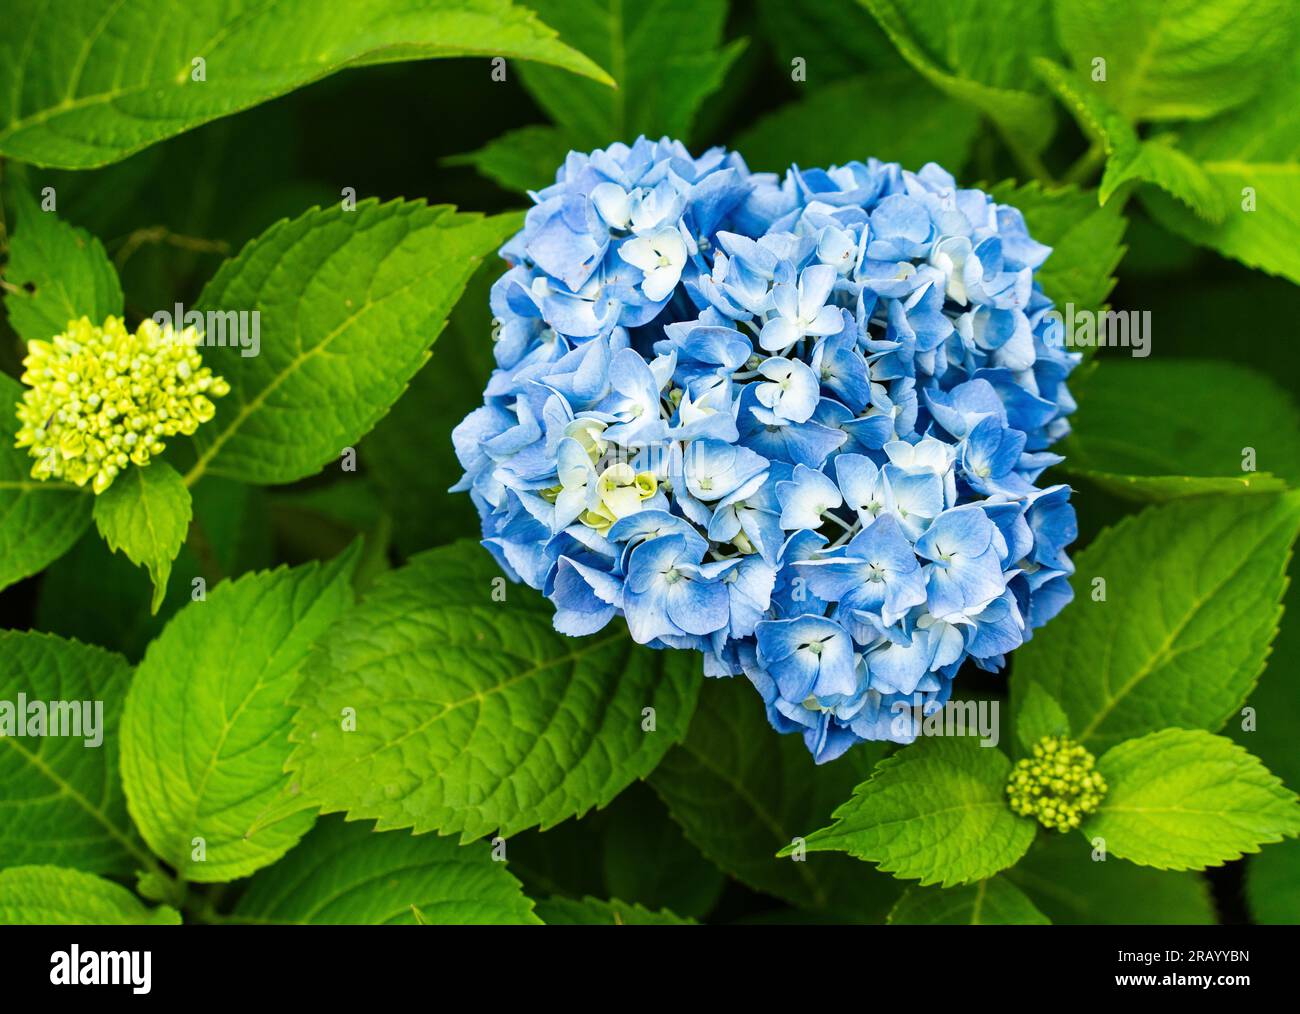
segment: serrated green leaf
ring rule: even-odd
[[[1040,58],[1034,61],[1035,70],[1074,115],[1086,135],[1102,148],[1107,159],[1098,194],[1099,202],[1104,205],[1124,185],[1131,182],[1147,182],[1160,187],[1208,221],[1221,222],[1226,214],[1222,196],[1199,164],[1177,148],[1172,135],[1160,135],[1149,140],[1141,140],[1132,124],[1107,104],[1104,97],[1106,84],[1078,77],[1054,62]]]
[[[579,148],[604,147],[615,141],[630,143],[640,134],[688,140],[697,109],[719,86],[744,45],[744,39],[723,46],[721,41],[727,13],[727,0],[643,0],[634,4],[619,0],[532,0],[531,6],[571,44],[609,72],[619,84],[614,90],[539,66],[523,66],[519,72],[526,88],[555,123],[566,130]]]
[[[92,498],[90,491],[67,483],[39,481],[30,477],[31,460],[25,451],[14,447],[18,426],[16,406],[21,397],[22,386],[6,375],[0,372],[0,590],[40,571],[71,549],[91,522]]]
[[[1098,759],[1097,767],[1109,786],[1099,811],[1086,819],[1081,830],[1090,839],[1103,838],[1109,854],[1160,869],[1188,870],[1215,866],[1259,850],[1260,846],[1300,833],[1300,801],[1252,755],[1229,739],[1200,730],[1168,729],[1118,743]]]
[[[119,279],[98,238],[61,220],[54,210],[44,211],[20,184],[10,189],[17,213],[4,279],[14,288],[6,289],[4,301],[10,324],[19,336],[26,340],[47,340],[64,331],[70,322],[85,316],[98,325],[109,315],[122,316],[124,301]]]
[[[494,861],[487,845],[463,846],[431,835],[415,836],[400,832],[378,833],[371,826],[327,816],[281,862],[255,876],[233,912],[232,921],[243,923],[292,924],[405,925],[420,923],[446,925],[539,923],[532,904],[505,863]]]
[[[1113,274],[1125,251],[1122,241],[1126,222],[1117,205],[1099,207],[1093,193],[1072,187],[1046,188],[1035,182],[1017,186],[1008,181],[991,187],[991,192],[996,201],[1016,207],[1023,213],[1030,234],[1038,241],[1052,247],[1052,252],[1034,276],[1063,314],[1070,303],[1078,310],[1101,310],[1115,282]]]
[[[185,539],[192,516],[191,496],[179,473],[165,461],[156,461],[145,467],[129,467],[101,494],[95,497],[94,516],[99,531],[112,551],[122,551],[133,564],[147,567],[154,587],[150,605],[151,613],[157,614],[164,598],[173,562]]]
[[[652,911],[638,904],[630,904],[616,899],[604,900],[588,897],[581,900],[562,898],[552,898],[537,903],[537,913],[545,924],[553,925],[694,925],[694,920],[683,918],[666,909]]]
[[[1071,418],[1073,431],[1060,450],[1067,460],[1060,467],[1070,475],[1084,477],[1113,493],[1129,498],[1160,501],[1208,493],[1259,492],[1300,482],[1300,413],[1288,394],[1266,375],[1228,361],[1167,360],[1134,362],[1111,358],[1101,360],[1073,391],[1081,407]],[[1207,415],[1200,400],[1211,387],[1222,411]],[[1246,448],[1253,448],[1256,472],[1242,472]],[[1158,399],[1149,397],[1151,391],[1161,392]]]
[[[1004,877],[996,876],[971,885],[947,889],[914,887],[908,889],[888,915],[889,924],[916,925],[1047,925],[1051,921],[1017,888]]]
[[[1280,64],[1261,62],[1257,65],[1275,77],[1264,93],[1230,114],[1202,123],[1188,125],[1179,132],[1180,148],[1200,163],[1227,207],[1226,218],[1218,226],[1201,220],[1158,191],[1142,191],[1143,204],[1160,224],[1189,240],[1247,264],[1300,284],[1300,250],[1294,240],[1300,229],[1300,104],[1294,101],[1300,82],[1300,59],[1292,57]]]
[[[1153,870],[1111,857],[1103,861],[1094,860],[1094,846],[1080,835],[1052,833],[1040,835],[1024,858],[1004,875],[1022,889],[1053,923],[1073,925],[1208,925],[1217,922],[1209,885],[1204,877],[1196,873]]]
[[[477,55],[539,61],[590,77],[603,87],[613,82],[586,57],[560,42],[532,11],[505,0],[357,0],[345,12],[313,0],[286,0],[270,5],[252,0],[141,0],[125,6],[116,0],[83,0],[73,5],[48,5],[36,0],[15,0],[6,19],[19,28],[0,38],[0,154],[40,165],[68,168],[98,167],[209,121],[257,105],[349,67],[435,57]],[[194,60],[204,60],[200,76]]]
[[[471,165],[481,174],[509,190],[524,192],[542,189],[554,182],[557,172],[576,143],[562,129],[546,125],[529,125],[505,133],[488,142],[484,147],[472,152],[451,156],[442,161],[447,165]]]
[[[150,909],[124,887],[89,873],[48,865],[26,865],[0,870],[0,925],[179,925],[181,920],[177,911],[165,905]]]
[[[284,772],[292,710],[286,703],[312,641],[333,628],[352,601],[351,574],[357,556],[355,548],[332,562],[252,574],[213,587],[204,599],[184,607],[148,649],[131,686],[122,720],[122,775],[130,813],[152,850],[189,881],[218,882],[239,878],[280,859],[312,826],[313,814],[303,811],[254,835],[248,833],[256,818],[290,781]],[[197,858],[195,839],[202,839],[202,858]]]
[[[508,588],[491,556],[477,543],[463,542],[415,556],[407,565],[378,579],[360,604],[313,653],[295,698],[294,749],[289,765],[303,800],[356,818],[378,819],[380,827],[457,834],[466,842],[496,830],[505,836],[539,824],[544,828],[610,802],[630,782],[649,773],[672,744],[686,732],[700,681],[698,658],[691,653],[642,649],[617,627],[583,639],[567,638],[552,629],[553,605],[526,587]],[[355,731],[340,727],[344,708],[355,709]],[[645,708],[654,708],[654,731],[643,731]]]
[[[1213,4],[1197,0],[1071,0],[1055,4],[1061,42],[1082,70],[1092,73],[1095,59],[1105,60],[1104,90],[1110,105],[1133,121],[1205,118],[1243,103],[1262,87],[1277,59],[1287,51],[1292,37],[1295,7],[1286,0],[1217,0]]]
[[[61,702],[77,706],[77,715],[65,714],[84,734],[76,737],[19,737],[11,727],[0,737],[0,856],[0,867],[43,861],[99,873],[125,874],[148,859],[130,825],[118,776],[118,725],[132,667],[123,657],[85,644],[35,632],[1,631],[0,636],[0,700],[17,709],[20,692],[28,702]],[[86,724],[82,702],[89,702],[94,735]]]
[[[1300,494],[1260,494],[1251,496],[1190,498],[1148,508],[1107,529],[1076,558],[1076,581],[1081,592],[1065,610],[1017,652],[1013,696],[1022,693],[1029,682],[1038,682],[1063,705],[1076,737],[1095,753],[1127,738],[1170,726],[1216,730],[1241,706],[1257,680],[1277,628],[1288,557],[1300,523]],[[1104,578],[1104,600],[1094,599],[1095,578]]]
[[[1044,0],[990,0],[978,16],[954,18],[951,7],[942,0],[911,0],[904,6],[894,0],[859,0],[874,16],[905,60],[934,86],[987,115],[1015,148],[1031,153],[1041,152],[1051,140],[1055,124],[1055,111],[1048,98],[1023,89],[1030,57],[1054,53],[1049,4]]]
[[[850,78],[810,91],[809,97],[776,109],[740,134],[733,143],[751,169],[783,172],[791,166],[826,166],[874,157],[915,170],[932,160],[956,172],[965,163],[979,124],[979,114],[935,90],[906,70]]]
[[[288,483],[317,471],[368,432],[391,407],[429,356],[428,350],[479,262],[520,225],[516,214],[485,218],[419,202],[395,201],[382,205],[372,200],[359,203],[353,211],[316,209],[273,226],[218,271],[199,298],[203,309],[226,312],[260,312],[260,355],[245,357],[239,344],[205,347],[204,362],[229,381],[232,393],[220,400],[215,418],[198,430],[194,439],[201,453],[187,480],[207,470],[243,481],[264,484]]]
[[[864,778],[884,750],[879,744],[861,744],[831,764],[816,766],[798,736],[777,736],[766,722],[762,705],[746,680],[708,680],[701,690],[699,707],[686,739],[666,756],[648,780],[688,838],[710,861],[749,886],[806,909],[833,912],[838,918],[880,922],[900,893],[898,884],[843,855],[813,855],[798,861],[774,858],[775,852],[824,816]]]
[[[1022,753],[1030,753],[1034,745],[1046,736],[1068,736],[1070,731],[1068,718],[1058,702],[1043,687],[1041,683],[1030,682],[1015,716],[1017,739]]]
[[[879,763],[870,779],[857,786],[853,796],[832,813],[835,823],[805,836],[808,851],[844,851],[902,879],[918,879],[922,887],[936,883],[946,887],[982,880],[1014,864],[1025,853],[1034,837],[1035,822],[1013,815],[1006,802],[1005,785],[1012,764],[999,749],[981,747],[975,737],[934,737],[921,739]]]
[[[1256,923],[1270,925],[1300,925],[1300,840],[1287,840],[1264,849],[1249,861],[1245,879],[1246,895],[1251,913]]]

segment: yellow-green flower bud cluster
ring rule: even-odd
[[[1047,828],[1065,832],[1079,827],[1083,817],[1098,808],[1107,789],[1104,779],[1095,769],[1095,757],[1081,745],[1063,736],[1046,736],[1033,746],[1032,756],[1017,761],[1008,780],[1007,791],[1011,808],[1016,814],[1034,817]]]
[[[103,492],[130,462],[143,467],[164,450],[166,437],[194,433],[200,424],[211,419],[216,409],[211,399],[229,394],[229,384],[202,365],[198,335],[192,327],[178,333],[147,319],[132,334],[118,317],[108,317],[101,328],[83,317],[50,341],[30,341],[21,380],[28,387],[17,410],[20,425],[15,446],[28,448],[34,463],[30,474],[38,480],[61,479],[80,485],[90,482],[96,495]]]

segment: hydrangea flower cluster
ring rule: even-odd
[[[817,761],[832,759],[861,739],[911,740],[921,717],[944,703],[965,660],[991,671],[1070,599],[1068,545],[1077,533],[1067,486],[1036,487],[1073,408],[1064,380],[1079,358],[1051,340],[1050,302],[1033,277],[1051,250],[1030,238],[1020,213],[929,164],[915,174],[877,160],[776,175],[750,172],[739,154],[715,148],[694,159],[679,142],[642,140],[568,158],[501,253],[510,266],[490,293],[500,332],[484,401],[452,435],[465,475],[454,489],[468,490],[482,517],[483,542],[508,573],[543,591],[556,604],[555,627],[570,635],[587,635],[620,617],[641,644],[701,651],[707,676],[746,675],[760,693],[775,729],[801,733]]]
[[[216,412],[211,398],[225,396],[231,387],[202,364],[196,330],[190,327],[179,333],[145,319],[133,334],[119,318],[109,316],[101,328],[83,317],[50,341],[30,341],[21,379],[28,387],[18,408],[19,429],[15,446],[28,448],[35,461],[30,472],[35,479],[64,479],[80,486],[90,481],[95,494],[103,493],[127,465],[145,466],[165,448],[164,438],[180,433],[190,435]]]
[[[1101,774],[1095,770],[1095,758],[1085,747],[1065,737],[1047,736],[1034,745],[1031,756],[1017,761],[1008,780],[1007,791],[1011,808],[1018,815],[1035,817],[1043,826],[1063,833],[1079,827],[1084,816],[1097,810],[1108,788]]]

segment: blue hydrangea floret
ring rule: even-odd
[[[510,575],[540,590],[555,604],[555,629],[579,637],[619,622],[643,645],[699,651],[706,676],[747,676],[778,732],[800,732],[817,761],[833,759],[859,740],[911,741],[922,717],[947,702],[958,670],[968,661],[991,672],[1069,601],[1075,519],[1066,485],[1037,486],[1075,407],[1064,382],[1079,358],[1053,341],[1050,301],[1034,277],[1051,249],[1031,239],[1021,213],[929,164],[916,173],[873,159],[832,168],[752,174],[739,154],[715,147],[696,159],[678,141],[641,139],[585,154],[571,152],[550,187],[535,193],[523,229],[500,250],[509,268],[492,288],[496,363],[482,403],[459,424],[452,439],[466,473],[454,489],[468,491],[481,515],[484,545]]]

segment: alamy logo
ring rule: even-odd
[[[51,737],[82,738],[86,747],[99,747],[103,740],[103,701],[58,701],[28,700],[26,694],[19,692],[16,701],[0,700],[0,738]]]
[[[187,311],[181,303],[175,303],[173,311],[161,310],[152,315],[152,319],[161,327],[171,325],[175,333],[179,334],[187,327],[194,327],[199,337],[195,344],[202,347],[239,347],[241,356],[247,358],[256,357],[260,352],[260,311],[209,310],[205,312],[191,309]]]
[[[1095,311],[1077,308],[1074,303],[1066,303],[1063,311],[1055,309],[1046,312],[1045,317],[1049,322],[1044,334],[1044,341],[1050,346],[1069,349],[1092,348],[1127,348],[1133,358],[1145,358],[1151,354],[1151,311]]]
[[[147,994],[151,991],[151,951],[82,951],[75,943],[68,951],[55,951],[51,956],[50,982],[55,985],[131,985],[133,993],[140,995]]]

